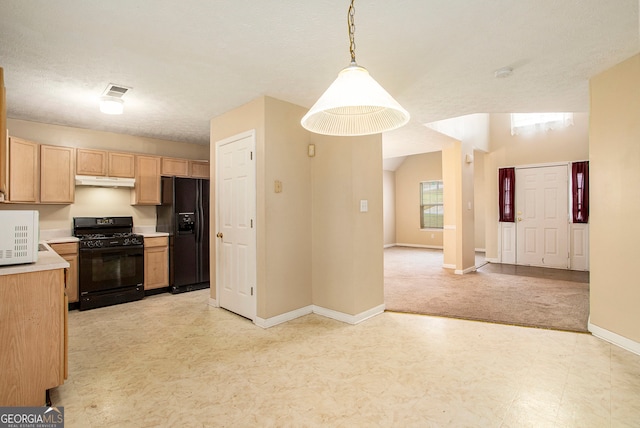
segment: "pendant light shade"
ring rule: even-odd
[[[356,63],[355,52],[355,15],[354,0],[351,0],[347,16],[351,60],[350,65],[341,71],[336,79],[301,120],[301,125],[309,131],[320,134],[336,136],[354,136],[374,134],[392,130],[402,126],[409,122],[410,114],[370,76],[367,70]]]
[[[406,124],[410,117],[409,113],[372,78],[366,69],[352,62],[351,65],[341,71],[336,79],[312,107],[301,121],[302,126],[309,131],[320,134],[338,136],[353,136],[374,134],[395,129]]]

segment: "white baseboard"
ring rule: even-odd
[[[214,307],[219,307],[219,305],[217,301],[217,299],[211,298],[209,298],[208,305]]]
[[[396,242],[395,246],[409,247],[416,248],[436,249],[442,250],[443,246],[422,245],[417,244],[397,243]]]
[[[462,275],[476,271],[476,267],[474,266],[461,270],[456,269],[453,274]]]
[[[379,314],[384,312],[385,308],[385,304],[383,304],[356,315],[351,315],[321,307],[314,305],[313,308],[313,312],[316,314],[343,322],[354,325],[362,322]]]
[[[269,328],[274,326],[312,313],[346,323],[354,325],[362,322],[379,314],[384,312],[385,308],[383,304],[356,315],[351,315],[314,305],[311,305],[273,317],[267,319],[263,319],[258,317],[254,320],[254,324],[262,328]]]
[[[267,319],[263,319],[258,317],[257,316],[253,323],[260,327],[265,328],[269,328],[282,323],[313,313],[313,307],[314,306],[310,305],[305,307],[301,308],[273,317]]]
[[[617,334],[593,324],[589,320],[588,325],[588,330],[595,336],[612,344],[622,348],[638,355],[640,355],[640,343],[634,341],[623,336]]]
[[[387,249],[385,248],[390,248],[396,246],[396,244],[386,244],[382,247],[384,248]]]
[[[455,270],[456,269],[456,265],[454,264],[443,264],[442,267],[446,269],[451,269]]]
[[[484,248],[475,248],[475,252],[485,252],[486,254],[486,249]]]
[[[497,258],[485,258],[486,261],[492,263],[500,263],[499,259]]]

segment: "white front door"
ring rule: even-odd
[[[568,236],[568,167],[564,165],[557,166],[537,167],[516,169],[516,184],[515,201],[517,230],[516,235],[516,264],[525,265],[569,269]]]
[[[218,303],[222,307],[254,321],[256,314],[256,180],[255,132],[252,131],[216,142],[216,249],[216,282]]]

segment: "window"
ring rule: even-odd
[[[514,210],[515,188],[515,168],[499,168],[499,222],[515,222]]]
[[[572,164],[572,218],[574,223],[588,223],[589,211],[589,164],[588,160],[583,162],[576,162]]]
[[[517,135],[531,133],[539,131],[545,131],[567,127],[573,124],[573,113],[513,113],[511,116],[511,135]]]
[[[420,183],[420,208],[421,228],[426,229],[433,228],[442,229],[444,221],[443,216],[444,211],[443,202],[443,180],[435,180]]]

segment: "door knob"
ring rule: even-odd
[[[223,234],[222,232],[218,232],[216,236],[219,238],[223,238]]]
[[[522,221],[522,218],[520,217],[519,216],[517,220],[520,222]]]

